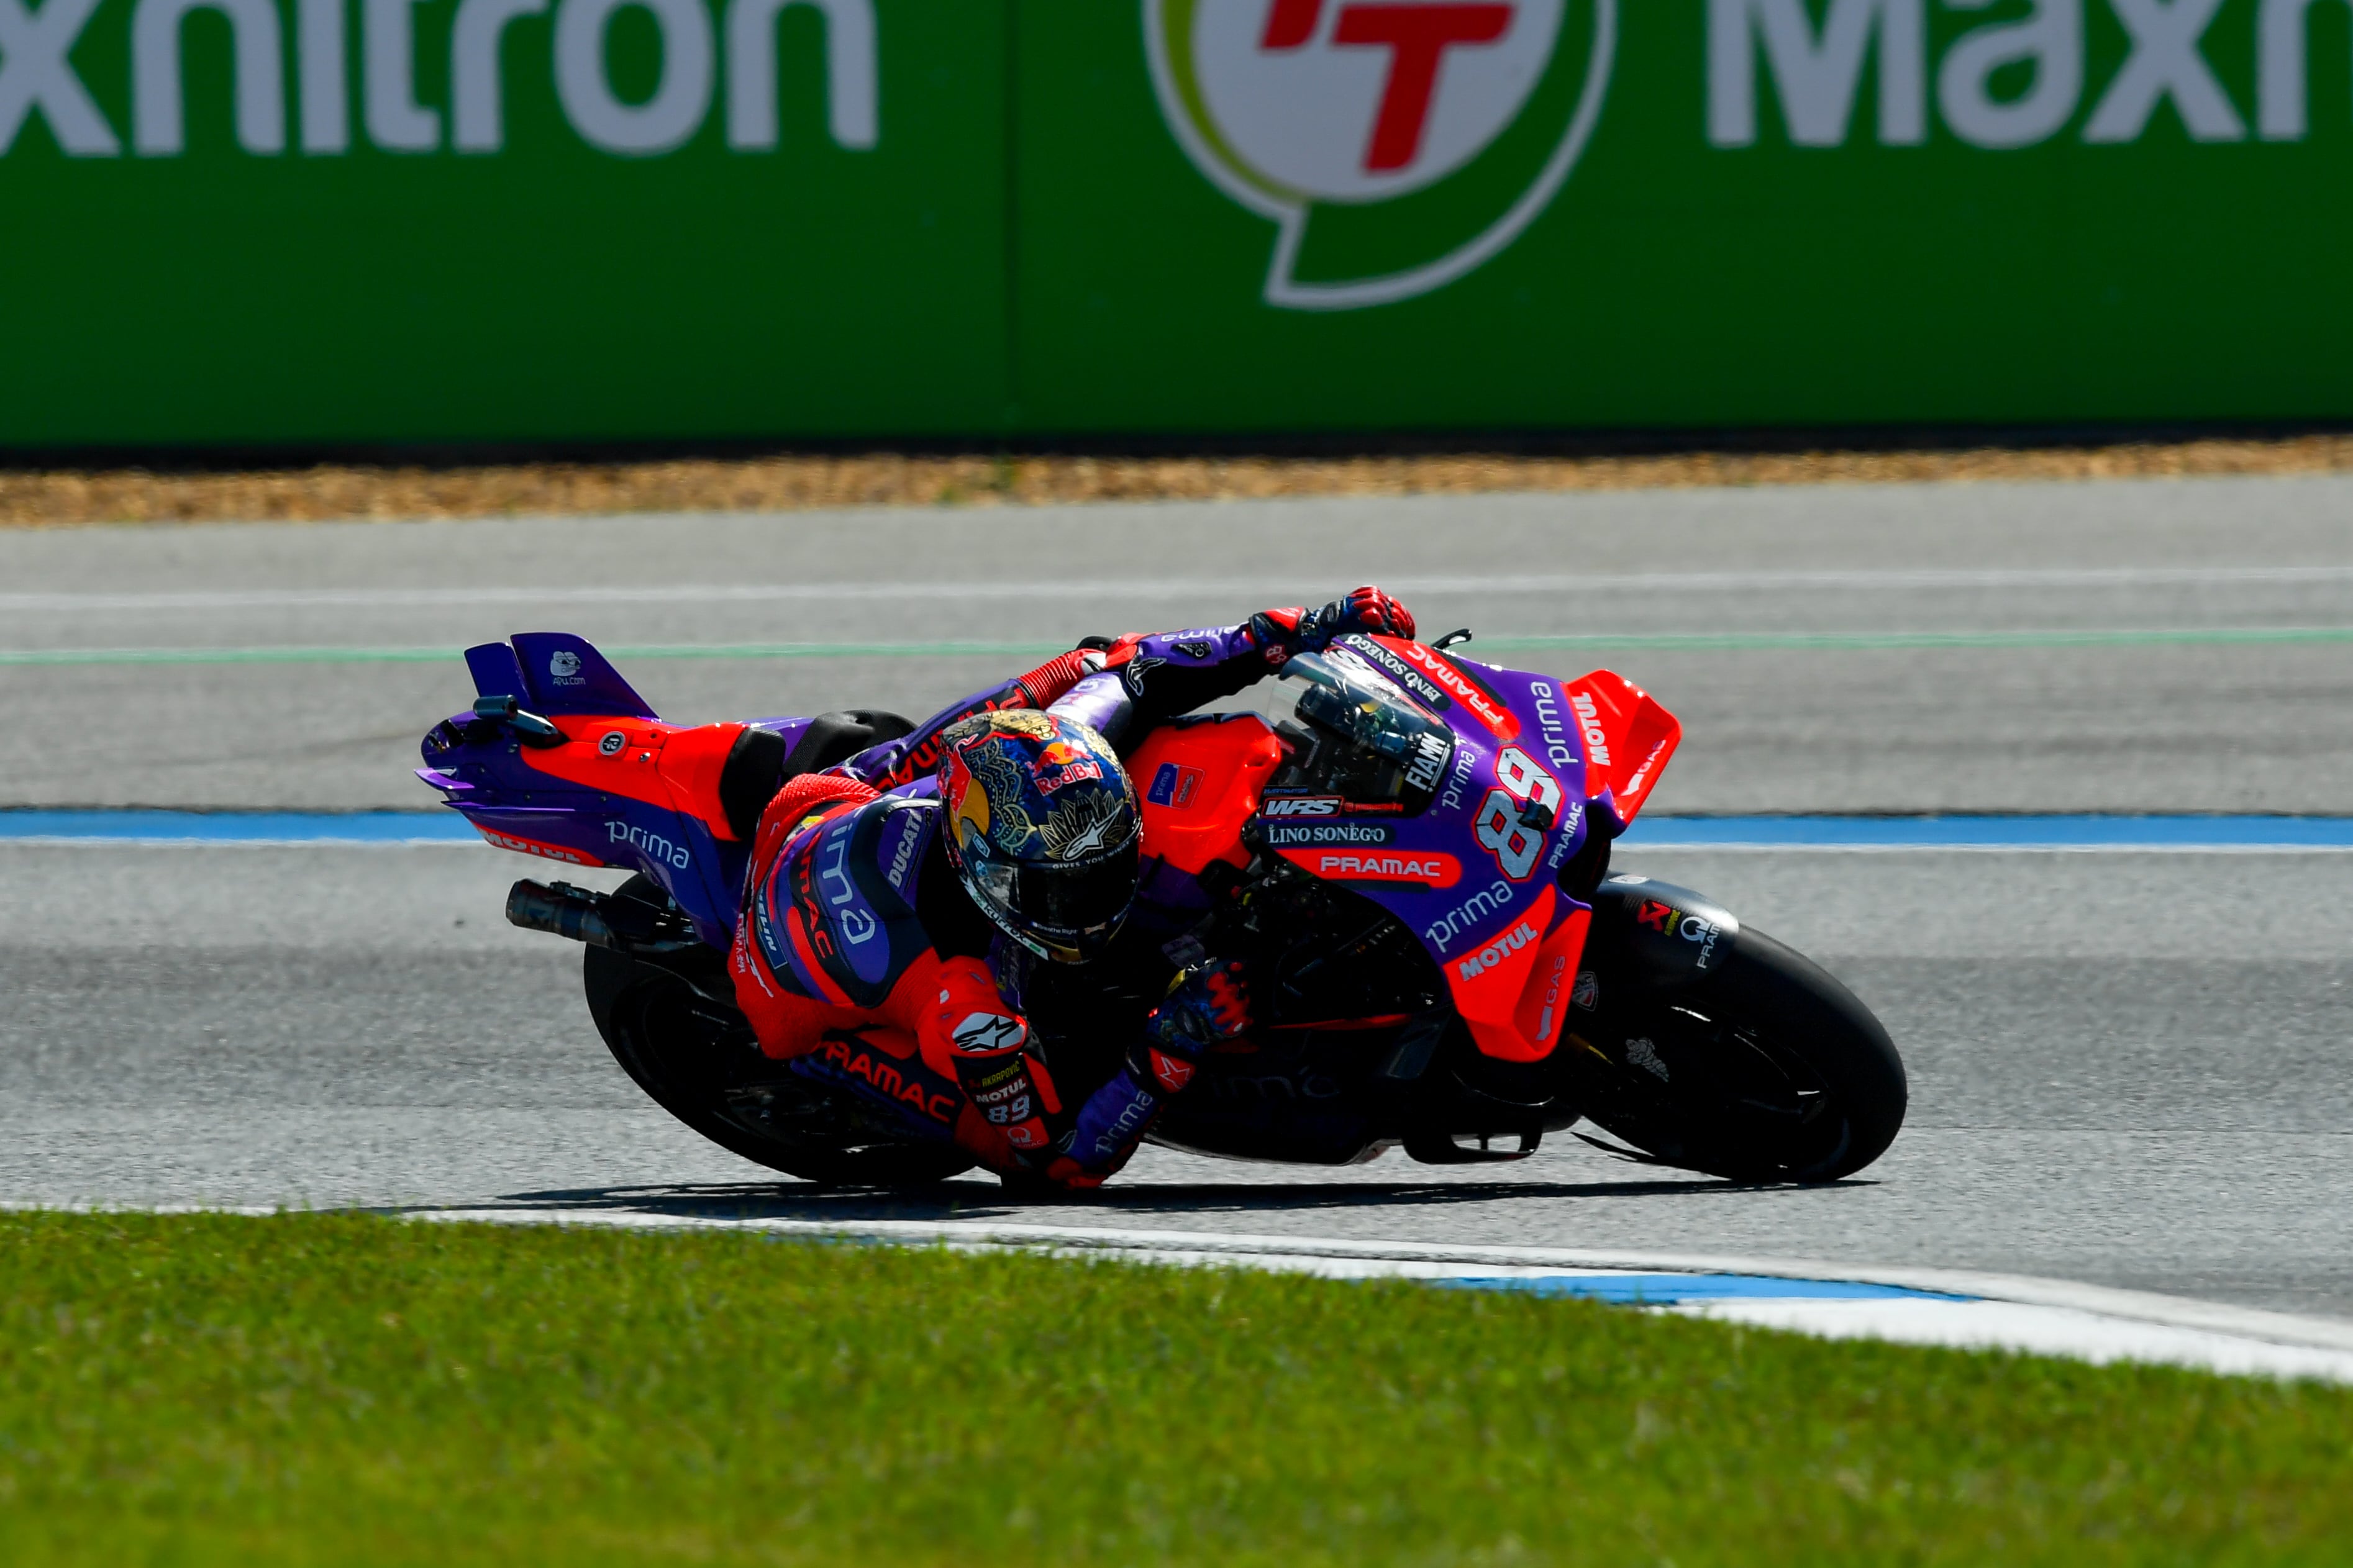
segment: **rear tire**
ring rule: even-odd
[[[1587,1115],[1604,1129],[1662,1163],[1743,1181],[1831,1183],[1864,1169],[1887,1150],[1903,1124],[1909,1088],[1901,1058],[1883,1026],[1846,987],[1803,955],[1751,928],[1742,927],[1721,974],[1687,990],[1643,997],[1596,1025],[1597,1045],[1619,1069],[1586,1096]]]
[[[592,1017],[615,1059],[648,1096],[695,1131],[744,1158],[797,1177],[828,1185],[900,1186],[932,1184],[973,1168],[972,1158],[956,1146],[891,1139],[843,1114],[838,1102],[759,1057],[742,1014],[700,994],[675,973],[610,950],[593,946],[585,950],[584,984]],[[619,890],[621,894],[658,901],[663,895],[650,879],[637,876]],[[713,964],[713,978],[723,981],[724,970]]]

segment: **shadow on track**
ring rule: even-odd
[[[962,1179],[915,1191],[821,1187],[797,1182],[664,1185],[550,1190],[505,1194],[486,1207],[647,1215],[704,1219],[880,1220],[1036,1219],[1069,1215],[1113,1220],[1122,1215],[1232,1215],[1491,1203],[1500,1200],[1665,1198],[1799,1190],[1783,1184],[1740,1184],[1703,1179],[1665,1181],[1646,1179],[1610,1183],[1278,1183],[1167,1185],[1103,1190],[1050,1199],[1010,1194],[994,1184]],[[1867,1180],[1832,1184],[1841,1188],[1875,1185]]]

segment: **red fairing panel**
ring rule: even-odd
[[[1181,871],[1198,877],[1213,859],[1245,867],[1250,858],[1241,844],[1241,829],[1258,809],[1260,799],[1282,756],[1281,745],[1268,725],[1255,715],[1240,715],[1213,722],[1174,726],[1155,731],[1126,762],[1140,794],[1145,856],[1162,859]]]
[[[720,842],[733,841],[717,786],[729,752],[744,726],[734,722],[687,727],[643,718],[566,715],[550,718],[568,740],[561,746],[523,749],[522,758],[531,768],[565,782],[700,817]]]
[[[1644,690],[1613,671],[1596,670],[1565,684],[1588,752],[1587,792],[1589,799],[1609,808],[1621,827],[1635,817],[1680,742],[1681,723]]]

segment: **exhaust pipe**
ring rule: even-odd
[[[608,897],[562,882],[548,885],[523,879],[512,886],[505,910],[511,924],[619,952],[635,945],[615,931],[602,909]]]

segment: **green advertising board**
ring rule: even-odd
[[[9,301],[0,441],[9,446],[968,437],[1104,433],[2337,417],[2353,416],[2353,5],[2345,0],[0,0],[0,283]]]

